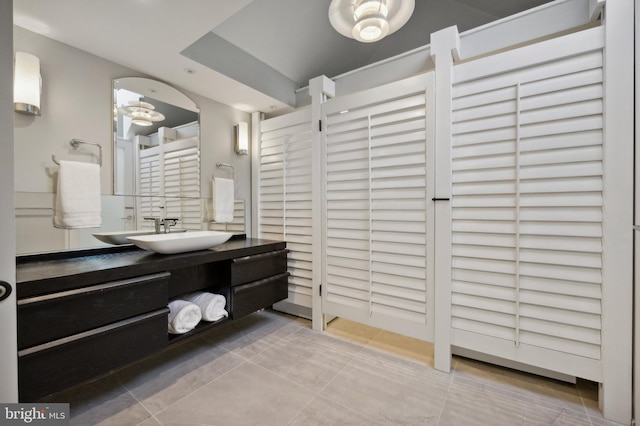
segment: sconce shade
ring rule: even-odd
[[[19,113],[40,116],[41,79],[40,70],[40,62],[38,57],[24,52],[15,52],[14,79],[14,110]]]
[[[234,126],[234,149],[237,154],[242,155],[247,155],[248,153],[249,138],[248,135],[248,122],[240,122]]]
[[[415,0],[331,0],[328,13],[330,22],[336,31],[345,36],[366,43],[378,41],[398,30],[410,19],[415,7]]]

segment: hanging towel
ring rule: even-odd
[[[170,311],[168,317],[168,332],[172,334],[183,334],[193,330],[200,321],[202,317],[200,309],[197,305],[181,299],[177,299],[169,302],[168,306]]]
[[[215,222],[233,222],[234,202],[234,181],[235,180],[215,177],[212,181],[212,185],[213,213]]]
[[[223,295],[206,292],[194,292],[186,295],[182,295],[181,298],[195,304],[200,308],[202,315],[202,319],[206,321],[216,321],[228,316],[228,312],[224,309],[226,305],[226,299]]]
[[[60,161],[60,166],[58,176],[57,191],[53,222],[55,227],[68,229],[81,228],[92,228],[101,226],[100,165],[91,163],[68,161]]]

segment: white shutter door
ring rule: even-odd
[[[294,312],[290,305],[311,309],[312,303],[312,191],[311,170],[312,166],[311,147],[311,116],[309,107],[289,114],[261,122],[260,159],[260,188],[258,232],[259,238],[286,240],[288,249],[289,297],[282,303],[277,303],[274,308],[288,312]]]
[[[152,217],[158,214],[159,208],[163,205],[161,197],[162,189],[160,154],[159,148],[156,147],[140,151],[139,160],[139,183],[138,194],[141,194],[136,203],[137,209],[137,229],[153,229],[153,223],[149,221],[145,221],[143,217]]]
[[[178,227],[191,230],[202,230],[202,207],[200,199],[200,165],[199,150],[197,143],[197,138],[185,139],[164,144],[164,194],[166,198],[165,203],[165,217],[172,218],[179,218]]]
[[[324,191],[326,238],[323,256],[323,313],[341,317],[426,340],[433,340],[432,238],[432,178],[431,131],[431,114],[427,112],[432,106],[432,77],[430,73],[351,95],[332,99],[323,104],[325,174]]]
[[[554,48],[540,44],[455,66],[453,94],[452,202],[452,345],[599,381],[602,274],[602,189],[603,185],[602,124],[603,87],[602,82],[602,30],[589,30],[587,35],[554,40]]]
[[[160,146],[142,150],[139,154],[139,187],[138,192],[140,196],[137,202],[138,229],[153,229],[153,222],[144,220],[144,217],[157,217],[161,216],[180,219],[178,227],[194,230],[200,230],[202,226],[202,207],[200,199],[200,179],[198,138],[194,137],[164,143]]]

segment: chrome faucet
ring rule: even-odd
[[[144,217],[143,220],[150,220],[154,221],[155,234],[161,234],[161,226],[164,226],[164,233],[169,233],[171,226],[175,226],[179,220],[178,218],[165,218],[163,219],[155,217]]]
[[[164,226],[164,233],[168,233],[170,232],[170,228],[171,226],[175,226],[178,223],[179,219],[177,218],[165,218],[162,222],[162,223]]]
[[[163,221],[159,218],[153,217],[143,217],[144,220],[149,220],[154,221],[154,225],[155,231],[156,234],[160,234],[160,229],[161,221]]]

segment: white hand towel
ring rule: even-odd
[[[181,296],[181,298],[195,304],[200,308],[202,315],[202,319],[206,321],[216,321],[228,316],[228,312],[224,309],[226,305],[226,299],[223,295],[204,292],[195,292]]]
[[[55,227],[68,229],[101,227],[100,169],[100,165],[91,163],[68,161],[60,161],[60,166],[58,176],[57,193],[53,221]]]
[[[195,328],[202,318],[200,308],[194,304],[184,300],[177,299],[169,302],[168,306],[170,310],[168,317],[168,331],[172,334],[183,334],[188,332]]]
[[[215,177],[212,181],[212,192],[213,206],[214,222],[233,222],[234,202],[234,181],[235,180]]]

